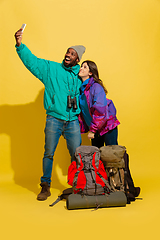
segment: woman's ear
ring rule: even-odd
[[[92,72],[89,72],[89,76],[92,76]]]

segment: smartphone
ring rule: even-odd
[[[22,32],[23,32],[26,26],[26,24],[22,24],[22,28],[21,26]]]

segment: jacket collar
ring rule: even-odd
[[[79,64],[76,65],[72,67],[65,67],[64,63],[64,59],[62,62],[62,67],[66,70],[70,72],[73,72],[76,76],[79,72],[80,67]]]
[[[91,77],[85,89],[85,90],[89,90],[91,86],[92,86],[95,81],[94,81],[93,77]]]

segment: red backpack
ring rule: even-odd
[[[104,166],[101,160],[100,159],[100,152],[99,148],[92,146],[81,146],[76,149],[75,156],[76,160],[71,163],[68,170],[68,184],[72,186],[74,191],[74,193],[79,193],[87,195],[102,195],[106,193],[110,193],[110,187],[108,183],[106,171],[105,172]]]

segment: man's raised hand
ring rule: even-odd
[[[16,32],[14,36],[15,36],[16,41],[16,45],[19,46],[21,45],[22,38],[23,32],[26,26],[26,24],[23,24],[21,28]]]

